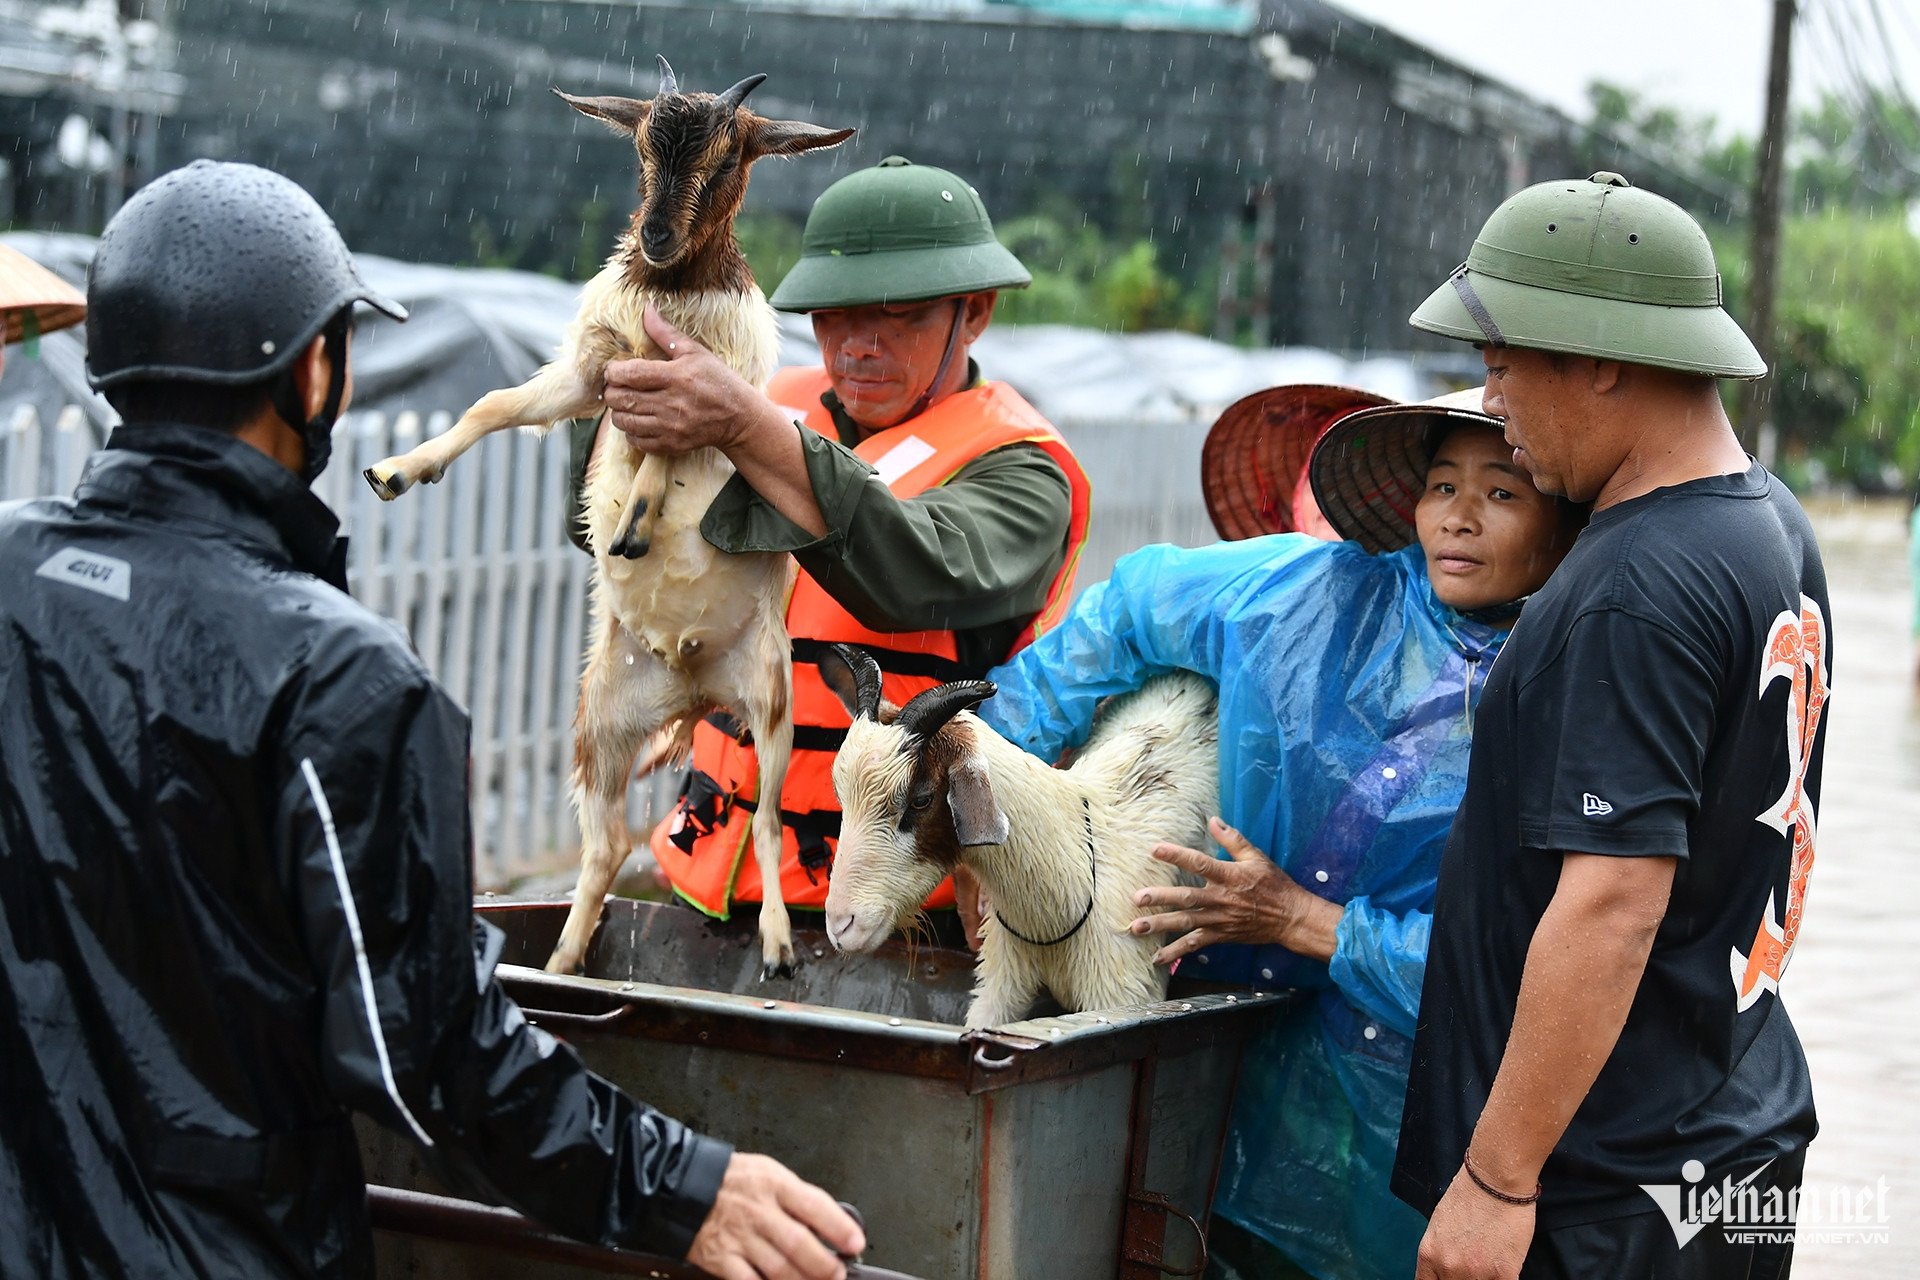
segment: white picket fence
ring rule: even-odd
[[[333,460],[316,487],[349,533],[349,576],[354,595],[370,608],[403,624],[433,676],[468,710],[472,720],[471,776],[476,884],[494,888],[524,874],[570,864],[579,844],[567,796],[579,656],[582,651],[590,561],[564,539],[565,443],[512,432],[491,438],[458,464],[449,483],[421,488],[390,504],[379,502],[361,477],[362,468],[446,428],[449,416],[353,414],[336,427]],[[69,407],[47,429],[29,407],[0,429],[0,498],[71,493],[97,435],[79,410]],[[663,811],[679,780],[661,777],[635,790],[635,822]]]
[[[381,504],[361,477],[364,467],[446,429],[450,414],[351,414],[336,428],[332,461],[316,487],[349,533],[349,576],[354,595],[370,608],[403,624],[430,671],[471,715],[475,879],[482,889],[573,863],[579,842],[566,792],[591,563],[563,537],[567,452],[563,440],[510,432],[494,436],[456,464],[448,481]],[[1106,577],[1116,556],[1147,541],[1202,542],[1211,536],[1195,482],[1204,422],[1132,420],[1060,424],[1091,474],[1095,498],[1092,536],[1077,580],[1082,587]],[[27,407],[0,428],[0,500],[70,493],[99,437],[79,409],[68,406],[49,428]],[[663,773],[634,787],[628,808],[637,835],[670,804],[681,779]]]

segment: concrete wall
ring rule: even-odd
[[[634,199],[631,148],[550,97],[550,84],[575,92],[651,94],[655,53],[666,53],[686,87],[719,88],[750,72],[767,72],[755,109],[861,130],[855,141],[834,154],[756,168],[750,205],[800,216],[833,178],[895,152],[960,171],[1002,217],[1058,192],[1105,226],[1154,227],[1184,249],[1198,225],[1236,198],[1256,110],[1243,88],[1252,68],[1242,39],[1201,33],[1090,28],[1007,11],[1005,18],[870,20],[729,5],[533,3],[492,0],[305,0],[297,6],[246,0],[183,0],[176,9],[182,73],[208,92],[193,96],[164,149],[171,160],[207,153],[276,166],[322,195],[358,249],[450,261],[474,256],[476,239],[553,246],[563,259],[579,235],[582,207],[596,199],[622,218]]]
[[[686,87],[719,88],[750,72],[767,72],[756,109],[861,130],[842,150],[756,168],[748,206],[800,219],[816,194],[838,176],[895,152],[956,170],[975,184],[1000,221],[1041,206],[1073,211],[1120,238],[1151,235],[1165,266],[1205,289],[1227,237],[1269,191],[1270,340],[1361,351],[1419,346],[1404,316],[1461,256],[1487,211],[1524,181],[1613,165],[1644,181],[1644,157],[1617,158],[1556,114],[1316,0],[1268,0],[1243,32],[1087,24],[1002,5],[964,10],[867,0],[867,4],[553,0],[165,0],[161,14],[179,40],[175,68],[190,89],[157,141],[160,168],[202,155],[251,160],[289,173],[323,200],[357,249],[412,259],[503,263],[584,276],[600,262],[636,199],[631,148],[546,92],[651,94],[656,53],[668,54]],[[1673,175],[1660,187],[1696,206],[1712,200]]]

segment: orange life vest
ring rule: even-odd
[[[882,633],[865,628],[802,570],[790,598],[786,618],[792,640],[794,747],[781,801],[783,842],[780,879],[788,906],[823,908],[841,816],[831,777],[832,763],[850,719],[818,674],[817,659],[830,643],[854,644],[872,653],[884,672],[884,695],[897,705],[939,683],[983,674],[960,669],[952,631]],[[993,450],[1021,442],[1043,448],[1066,473],[1072,493],[1067,553],[1041,610],[1012,646],[1016,650],[1059,621],[1067,608],[1090,517],[1090,482],[1064,439],[1028,402],[1003,383],[986,383],[942,400],[920,416],[866,438],[853,451],[875,467],[896,497],[909,498],[945,483],[969,463]],[[760,901],[759,873],[740,874],[751,852],[751,815],[757,807],[757,758],[743,731],[726,716],[714,716],[695,728],[688,786],[674,810],[652,833],[650,848],[679,896],[713,917],[728,918],[733,901]],[[768,394],[816,431],[834,438],[837,431],[820,398],[830,385],[824,368],[785,368],[769,383]],[[926,904],[931,907],[953,906],[951,883],[943,882]]]

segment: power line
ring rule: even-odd
[[[1852,14],[1845,10],[1840,0],[1822,0],[1816,11],[1825,22],[1830,40],[1842,70],[1842,88],[1851,92],[1842,92],[1843,99],[1851,99],[1851,104],[1863,111],[1872,107],[1872,84],[1854,51],[1857,32],[1851,33],[1842,26],[1842,13],[1851,21]]]
[[[1851,4],[1828,0],[1827,17],[1838,40],[1842,43],[1853,84],[1860,124],[1858,135],[1852,140],[1859,152],[1861,178],[1870,189],[1883,196],[1898,196],[1906,193],[1876,180],[1875,166],[1867,163],[1866,147],[1875,146],[1882,163],[1889,164],[1911,178],[1920,178],[1920,160],[1901,127],[1889,119],[1889,108],[1904,115],[1909,125],[1920,124],[1920,110],[1906,93],[1891,44],[1891,35],[1877,0],[1865,0],[1881,39],[1876,42]],[[1868,74],[1864,64],[1845,49],[1850,39],[1862,47],[1877,47],[1887,74],[1884,82]],[[1852,34],[1841,30],[1835,12],[1843,15]]]
[[[1892,34],[1880,0],[1866,0],[1869,12],[1880,35],[1880,47],[1888,72],[1888,86],[1899,103],[1904,106],[1911,117],[1920,120],[1920,110],[1907,92]]]

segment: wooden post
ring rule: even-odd
[[[1752,196],[1751,265],[1747,306],[1748,332],[1771,369],[1777,373],[1776,297],[1784,160],[1787,145],[1791,39],[1796,7],[1795,0],[1775,0],[1764,129],[1760,144]],[[1772,377],[1744,384],[1737,423],[1742,444],[1771,467],[1777,436],[1772,417]]]

